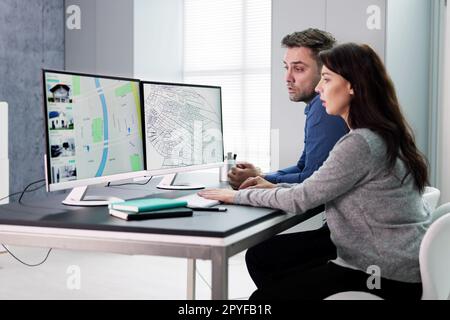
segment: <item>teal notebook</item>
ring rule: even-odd
[[[120,202],[115,202],[109,205],[109,208],[112,209],[125,211],[132,212],[144,212],[160,210],[187,206],[187,201],[174,199],[154,198],[141,198],[143,199],[128,200]]]
[[[116,217],[129,221],[134,220],[142,220],[164,218],[187,217],[193,215],[193,210],[186,207],[180,207],[178,208],[174,208],[161,210],[142,212],[133,212],[111,209],[109,209],[109,214]]]

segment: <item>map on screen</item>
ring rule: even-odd
[[[221,87],[187,85],[163,83],[143,83],[143,89],[145,117],[146,146],[147,158],[147,170],[154,170],[218,163],[223,161],[223,145],[221,99]]]
[[[51,182],[56,183],[111,175],[144,170],[144,158],[140,100],[139,81],[55,72],[46,71],[44,75],[46,93],[45,102],[48,131],[48,153],[50,160]]]

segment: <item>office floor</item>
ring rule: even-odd
[[[53,250],[45,263],[36,267],[29,267],[22,264],[6,253],[0,248],[0,300],[15,299],[31,299],[35,300],[60,299],[68,300],[75,299],[142,299],[181,300],[186,299],[187,259],[150,256],[130,256],[96,252]],[[246,300],[256,288],[247,271],[245,263],[245,251],[229,259],[229,299]],[[211,261],[197,260],[197,282],[196,299],[211,300]],[[20,259],[29,264],[35,264],[41,262],[47,253],[48,249],[17,247],[10,245],[9,249]],[[286,231],[295,232],[316,229],[322,225],[322,215],[318,215]]]
[[[114,254],[71,251],[53,250],[45,263],[37,267],[29,267],[21,264],[6,253],[0,253],[0,299],[164,299],[186,299],[186,285],[187,259],[146,256],[130,256]],[[255,288],[245,266],[245,254],[241,253],[231,258],[229,262],[229,299],[247,299]],[[197,260],[197,289],[196,298],[208,300],[211,296],[210,286],[211,270],[211,265],[209,261]],[[35,264],[43,260],[48,250],[32,248],[10,247],[11,251],[19,258],[30,264]]]

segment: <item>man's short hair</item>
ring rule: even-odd
[[[282,46],[288,48],[303,47],[310,48],[316,61],[320,64],[320,61],[318,56],[319,52],[330,49],[336,44],[336,39],[329,33],[318,29],[310,28],[300,32],[295,32],[291,34],[285,36],[282,40]]]

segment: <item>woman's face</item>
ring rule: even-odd
[[[320,98],[324,107],[325,107],[328,114],[333,115],[341,116],[346,120],[349,112],[351,99],[354,93],[350,83],[340,75],[332,71],[325,66],[322,66],[321,79],[316,88],[316,92],[320,94]]]

